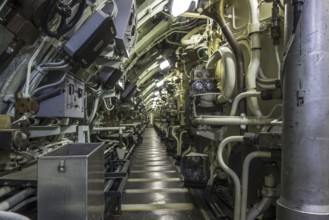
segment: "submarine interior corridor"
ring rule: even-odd
[[[329,0],[0,0],[0,220],[218,220],[329,220]]]

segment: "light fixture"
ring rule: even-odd
[[[170,66],[170,64],[168,60],[165,60],[161,62],[160,65],[160,69],[163,70]]]
[[[195,2],[196,7],[198,3],[198,0],[173,0],[172,2],[171,9],[170,11],[172,15],[176,17],[177,16],[185,12],[189,9],[192,2]]]
[[[158,87],[158,88],[163,86],[165,81],[165,79],[162,80],[156,83],[156,87]]]

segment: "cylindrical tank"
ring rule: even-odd
[[[283,103],[284,117],[283,140],[281,186],[281,196],[278,202],[277,220],[329,220],[329,214],[329,97],[329,1],[325,0],[305,0],[302,13],[296,31],[293,43],[288,53],[284,68],[283,85],[284,98]]]

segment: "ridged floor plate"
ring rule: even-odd
[[[165,150],[153,128],[148,128],[144,133],[144,143],[137,147],[131,158],[130,175],[127,181],[125,192],[122,199],[122,214],[117,216],[113,216],[109,219],[128,220],[183,220],[187,219],[192,220],[198,220],[209,219],[203,210],[198,207],[198,203],[194,201],[189,189],[183,188],[179,173],[171,160],[167,155]]]

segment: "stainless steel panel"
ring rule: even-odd
[[[95,220],[99,220],[103,214],[104,204],[104,151],[102,143],[94,143],[92,144],[69,144],[38,159],[38,219],[43,220],[78,220],[82,219]]]

